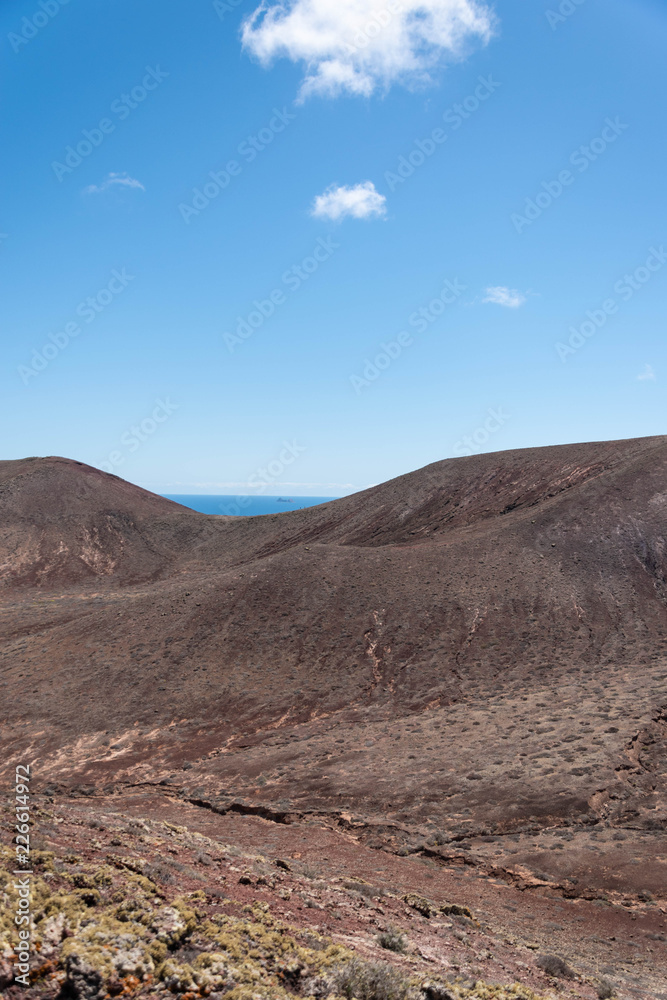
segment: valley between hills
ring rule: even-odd
[[[1,865],[8,879],[0,915],[0,993],[3,997],[218,996],[250,998],[357,996],[359,1000],[569,997],[667,999],[667,437],[511,451],[447,460],[320,507],[253,518],[202,515],[86,465],[60,457],[0,462],[0,692],[3,783],[9,790],[17,763],[32,765],[35,935],[38,945],[28,991],[12,984],[11,811],[4,810]]]

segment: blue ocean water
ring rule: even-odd
[[[282,497],[268,496],[201,495],[163,495],[167,498],[189,508],[205,514],[236,516],[253,516],[280,513],[291,510],[296,510],[314,506],[336,499],[335,497],[306,497],[292,496],[286,493]]]

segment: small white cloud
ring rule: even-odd
[[[472,39],[486,43],[491,36],[495,19],[490,7],[482,0],[329,0],[262,0],[259,7],[245,20],[242,33],[244,47],[266,65],[281,56],[304,65],[306,74],[300,90],[301,99],[313,94],[332,97],[342,93],[369,96],[379,87],[387,90],[394,82],[411,86],[429,83],[433,72],[446,56],[459,59]]]
[[[145,188],[142,183],[125,172],[121,173],[110,172],[100,185],[89,185],[84,189],[84,193],[89,194],[95,194],[102,193],[112,187],[117,186],[139,189],[145,192]]]
[[[648,364],[645,365],[645,370],[637,376],[637,380],[643,381],[650,380],[656,380],[656,375],[652,367]]]
[[[315,198],[311,211],[313,217],[339,221],[347,216],[358,219],[365,219],[386,216],[386,197],[378,193],[372,181],[367,181],[353,186],[340,186],[332,185],[322,194]]]
[[[485,289],[485,296],[482,302],[497,304],[509,308],[517,308],[524,304],[526,300],[526,296],[517,290],[502,286],[492,286]]]

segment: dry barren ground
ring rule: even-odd
[[[400,857],[360,845],[353,834],[315,823],[292,825],[231,813],[224,817],[169,797],[138,792],[93,800],[40,799],[37,816],[34,903],[39,950],[33,959],[32,987],[26,991],[10,985],[8,916],[12,911],[13,893],[5,893],[2,925],[4,997],[51,997],[158,996],[258,998],[346,996],[497,1000],[605,996],[659,998],[664,996],[665,918],[660,909],[647,903],[627,909],[596,900],[591,902],[518,886],[427,857]]]
[[[268,996],[338,993],[363,1000],[438,999],[424,977],[441,978],[454,997],[513,995],[472,983],[522,983],[524,990],[595,998],[608,978],[619,997],[667,998],[664,945],[667,898],[667,438],[518,451],[444,462],[320,508],[260,518],[215,518],[197,514],[81,464],[58,458],[0,463],[0,675],[2,779],[9,781],[17,762],[33,764],[43,850],[40,921],[54,919],[63,934],[33,989],[88,999],[121,991],[252,994],[252,975]],[[225,921],[259,902],[294,930],[270,930],[292,940],[307,927],[331,943],[290,959],[303,967],[289,974],[259,948],[259,958],[243,951],[255,931]],[[124,975],[99,942],[100,970],[78,974],[90,961],[91,936],[106,920],[121,921],[123,892],[136,901],[136,968]],[[344,945],[370,962],[382,954],[400,970],[393,996],[339,981]],[[185,929],[163,955],[149,916],[156,907],[177,907]],[[393,924],[403,929],[407,951],[389,952],[375,940]],[[576,978],[546,976],[551,954],[569,964]],[[100,898],[63,901],[68,887],[86,893],[89,878]],[[437,909],[446,902],[468,907],[473,918]],[[222,947],[216,914],[237,943]],[[356,877],[384,894],[344,886]],[[94,883],[98,867],[112,882]],[[214,902],[219,888],[232,903]]]

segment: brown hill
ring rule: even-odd
[[[200,518],[192,511],[84,464],[61,457],[0,462],[0,586],[58,586],[109,576],[117,584],[152,579],[164,573],[202,530]]]
[[[246,659],[270,655],[296,666],[310,658],[333,671],[353,661],[363,673],[373,663],[372,689],[398,683],[407,666],[419,664],[423,694],[461,665],[487,664],[493,670],[518,658],[538,661],[573,656],[587,660],[652,654],[665,629],[665,512],[667,508],[667,437],[516,451],[441,462],[353,496],[307,510],[257,518],[219,518],[198,514],[82,464],[55,458],[0,463],[0,580],[6,588],[27,585],[50,589],[87,581],[108,587],[215,572],[217,585],[208,587],[173,641],[192,650],[195,632],[198,656],[234,656],[240,640],[234,624],[242,621]],[[247,630],[254,615],[271,626]]]
[[[202,690],[197,677],[189,678],[190,695],[208,703],[210,686],[223,688],[244,714],[281,715],[299,701],[301,715],[355,701],[399,698],[404,706],[451,699],[480,679],[565,665],[646,660],[662,649],[665,626],[665,512],[667,508],[667,437],[631,441],[515,451],[442,462],[351,497],[308,510],[258,518],[217,518],[198,514],[89,467],[58,458],[0,463],[0,581],[12,592],[27,585],[43,591],[89,583],[106,595],[132,584],[160,581],[160,587],[126,594],[122,603],[135,603],[134,628],[148,615],[144,658],[158,666],[205,664],[216,675]],[[126,657],[134,636],[125,631],[113,644]],[[266,671],[274,689],[266,690]]]
[[[53,458],[0,463],[0,588],[2,747],[8,767],[28,756],[52,787],[128,795],[131,788],[155,789],[169,811],[177,796],[223,814],[255,814],[283,823],[314,819],[395,851],[414,851],[518,885],[614,900],[642,892],[667,900],[662,829],[667,818],[667,723],[666,618],[667,437],[514,451],[445,461],[319,508],[255,518],[217,518],[198,514],[79,463]]]

